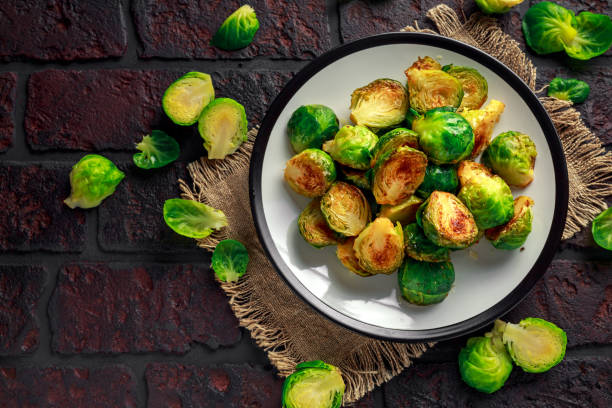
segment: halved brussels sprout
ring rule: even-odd
[[[208,159],[223,159],[228,155],[233,153],[238,149],[241,144],[247,140],[247,120],[244,107],[240,103],[228,98],[217,98],[206,106],[202,112],[198,122],[198,130],[200,135],[204,141],[204,146],[208,152]]]
[[[69,175],[71,187],[71,194],[63,201],[67,206],[73,209],[77,207],[85,209],[92,208],[100,205],[103,200],[113,194],[117,185],[125,178],[125,173],[118,169],[113,162],[102,156],[95,154],[88,154],[80,159],[73,167]]]
[[[351,96],[350,114],[350,118],[355,124],[359,125],[366,126],[374,131],[391,127],[399,124],[404,120],[408,107],[408,95],[406,90],[400,82],[390,79],[378,79],[365,86],[354,90]]]
[[[514,131],[509,131],[500,134],[495,138],[484,152],[482,158],[482,163],[504,179],[508,184],[519,187],[525,187],[531,183],[534,177],[534,169],[537,153],[535,144],[528,135]]]
[[[596,243],[603,248],[612,251],[612,207],[611,207],[601,213],[593,220],[592,225],[592,235]]]
[[[456,108],[460,106],[464,93],[461,82],[456,78],[441,70],[441,65],[429,57],[423,59],[419,58],[414,64],[405,71],[407,79],[410,107],[421,113],[426,112],[434,108],[448,106]]]
[[[366,127],[345,125],[336,134],[333,140],[329,140],[323,144],[323,150],[329,153],[333,159],[344,165],[360,170],[366,170],[370,168],[371,152],[378,141],[378,137]]]
[[[483,13],[487,14],[491,14],[495,13],[500,14],[505,13],[515,6],[523,2],[525,0],[475,0],[477,5]]]
[[[475,158],[487,148],[490,142],[494,127],[498,122],[506,106],[501,102],[497,100],[491,100],[484,109],[466,110],[459,112],[469,123],[473,130],[475,139],[473,148],[470,158]]]
[[[538,318],[525,318],[517,324],[506,323],[503,329],[503,335],[502,339],[512,360],[526,372],[535,373],[539,373],[547,371],[562,360],[565,354],[567,342],[567,337],[565,332],[554,324],[545,320]]]
[[[473,216],[465,205],[454,195],[450,193],[438,191],[433,191],[429,197],[421,206],[417,212],[417,223],[422,227],[425,234],[433,243],[439,246],[455,249],[460,249],[465,248],[473,244],[479,237],[479,230]]]
[[[344,182],[335,182],[329,189],[322,198],[321,203],[321,211],[330,228],[346,237],[358,235],[366,226],[371,219],[371,210],[368,202],[366,198],[359,188]]]
[[[304,240],[314,247],[319,248],[326,246],[338,244],[338,237],[336,233],[330,229],[320,209],[321,200],[317,197],[311,201],[298,217],[298,223],[299,231]]]
[[[340,370],[336,367],[318,360],[298,364],[294,372],[284,380],[282,394],[282,408],[341,408],[345,385]]]
[[[243,5],[231,14],[222,24],[211,39],[211,44],[224,50],[235,50],[243,48],[247,46],[252,42],[255,35],[260,26],[254,9],[248,5]]]
[[[396,270],[401,264],[404,257],[404,247],[402,226],[398,223],[395,225],[388,219],[383,217],[378,217],[363,230],[356,239],[353,247],[356,256],[359,260],[359,265],[366,271],[372,274],[389,274]]]
[[[429,262],[441,262],[450,261],[450,252],[448,248],[440,247],[429,240],[417,223],[412,223],[404,227],[404,234],[405,250],[407,255],[415,260]]]
[[[354,244],[356,237],[348,237],[345,241],[338,244],[336,252],[338,258],[345,267],[354,273],[360,276],[365,277],[372,276],[372,274],[364,270],[359,264],[359,260],[355,254],[354,248]]]
[[[350,167],[341,165],[337,165],[337,168],[343,176],[344,180],[349,182],[364,190],[370,190],[370,180],[368,176],[366,171],[354,169]]]
[[[292,157],[287,163],[284,174],[284,178],[292,189],[299,194],[309,197],[316,197],[324,194],[336,179],[336,171],[334,163],[330,156],[322,150],[316,149],[307,149]]]
[[[464,159],[470,155],[474,146],[474,134],[468,121],[458,114],[441,109],[434,109],[429,111],[423,116],[413,121],[412,129],[419,134],[419,144],[421,148],[432,162],[436,164],[449,164],[456,163]]]
[[[454,194],[457,190],[459,185],[459,180],[457,174],[457,168],[453,165],[439,165],[432,163],[427,164],[424,180],[417,190],[415,194],[424,199],[425,199],[434,191],[442,191],[449,192]]]
[[[567,100],[576,103],[581,103],[585,101],[589,95],[590,89],[589,85],[583,81],[575,79],[564,79],[556,76],[550,83],[548,89],[548,96],[563,100]]]
[[[469,160],[465,160],[460,162],[457,169],[457,174],[459,179],[460,185],[464,185],[473,177],[488,177],[492,176],[491,172],[487,167],[482,164]]]
[[[288,138],[296,154],[308,148],[316,148],[321,149],[324,142],[333,138],[339,129],[339,122],[335,114],[332,109],[323,105],[314,104],[310,105],[304,105],[295,110],[289,120],[287,127]]]
[[[387,218],[394,223],[399,222],[404,225],[414,222],[416,219],[416,213],[423,201],[423,200],[413,194],[407,199],[396,205],[383,205],[381,206],[377,216]]]
[[[531,230],[533,216],[531,207],[535,204],[531,198],[524,196],[519,196],[514,201],[514,214],[510,221],[503,225],[486,230],[485,235],[494,247],[499,249],[510,250],[520,248],[525,242]]]
[[[184,126],[188,126],[194,124],[199,118],[203,110],[209,103],[213,101],[215,94],[212,82],[211,75],[199,72],[188,72],[170,85],[165,92],[162,99],[162,106],[164,111],[171,120],[176,124]]]
[[[418,139],[418,134],[417,134],[411,130],[404,128],[396,128],[386,133],[379,138],[372,152],[371,167],[373,167],[381,156],[390,151],[394,151],[403,146],[408,146],[419,150]]]
[[[485,78],[474,68],[462,66],[455,66],[451,64],[442,67],[442,70],[452,76],[458,79],[461,84],[464,93],[458,110],[460,111],[464,109],[479,109],[484,103],[488,96],[488,84]]]
[[[407,257],[398,272],[398,280],[402,295],[408,302],[418,305],[429,305],[442,302],[447,296],[455,279],[455,275],[453,266],[451,262],[423,262]]]
[[[403,146],[394,151],[389,151],[380,157],[373,169],[372,187],[372,191],[377,203],[382,204],[397,205],[412,195],[424,179],[427,163],[427,158],[424,153],[420,151],[407,146]]]

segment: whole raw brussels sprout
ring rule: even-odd
[[[458,111],[465,109],[478,109],[483,105],[487,98],[488,94],[488,84],[485,78],[474,68],[462,66],[455,66],[451,64],[442,67],[442,70],[452,76],[458,79],[462,86],[464,94],[459,107],[458,106]]]
[[[412,195],[424,179],[427,165],[427,158],[424,153],[420,151],[407,146],[403,146],[394,151],[389,151],[380,157],[373,169],[372,186],[372,192],[378,204],[382,204],[397,205]]]
[[[397,222],[395,226],[389,219],[383,217],[379,217],[369,224],[359,235],[355,240],[353,248],[356,256],[359,260],[359,265],[366,271],[372,274],[389,274],[396,270],[401,264],[404,257],[404,250],[403,233],[401,225]]]
[[[419,150],[418,139],[418,134],[417,134],[411,130],[404,128],[396,128],[386,133],[379,138],[372,152],[371,167],[373,167],[381,156],[390,151],[394,151],[403,146],[408,146]]]
[[[494,14],[492,13],[500,14],[508,12],[511,8],[523,2],[525,0],[475,0],[477,5],[483,13],[488,14]]]
[[[399,222],[404,225],[414,222],[416,219],[416,213],[423,201],[422,199],[414,195],[412,195],[407,199],[396,205],[383,205],[381,206],[377,216],[387,218],[394,223]]]
[[[284,380],[282,392],[282,408],[341,408],[345,385],[340,370],[336,367],[318,360],[298,364],[294,372]]]
[[[351,183],[360,188],[365,190],[369,190],[371,186],[370,184],[370,180],[367,174],[367,171],[354,169],[350,167],[341,165],[337,165],[337,167],[343,177],[343,181],[344,180]]]
[[[177,125],[188,126],[197,122],[203,110],[208,104],[214,100],[215,93],[210,74],[194,71],[187,73],[172,83],[165,92],[162,99],[162,107],[167,116]]]
[[[592,235],[595,242],[601,247],[608,250],[612,251],[612,207],[609,208],[600,213],[592,222]]]
[[[356,237],[348,237],[345,241],[338,244],[336,252],[338,258],[345,267],[354,273],[360,276],[365,277],[372,276],[372,274],[366,271],[360,266],[359,261],[357,257],[353,248]]]
[[[531,208],[535,203],[531,198],[524,196],[519,196],[514,201],[514,213],[510,221],[503,225],[486,230],[485,235],[494,247],[498,249],[513,250],[521,247],[525,242],[531,230],[533,216]]]
[[[405,251],[408,256],[418,261],[431,262],[441,262],[450,261],[450,252],[448,248],[440,247],[429,240],[417,223],[412,223],[404,227],[404,235]]]
[[[354,90],[351,96],[350,114],[350,118],[356,125],[366,126],[376,132],[379,130],[391,127],[399,124],[404,120],[408,107],[408,95],[406,90],[402,84],[395,80],[385,78],[376,80],[363,87]]]
[[[228,155],[234,153],[247,138],[247,128],[248,124],[244,107],[239,103],[229,98],[217,98],[207,105],[203,110],[198,120],[198,130],[200,135],[204,141],[204,146],[208,152],[208,159],[223,159]]]
[[[439,63],[429,57],[422,58],[424,59],[419,58],[414,64],[405,71],[407,79],[410,107],[420,113],[426,112],[434,108],[449,106],[456,108],[460,106],[464,93],[461,82],[456,78],[443,71]]]
[[[567,100],[576,103],[581,103],[585,101],[589,95],[590,89],[589,85],[583,81],[575,79],[564,79],[556,76],[550,83],[548,89],[548,96],[563,100]]]
[[[320,209],[321,200],[317,197],[311,201],[298,217],[298,225],[299,231],[304,240],[314,247],[319,248],[326,246],[338,244],[338,236],[328,225]]]
[[[316,197],[324,194],[336,179],[336,171],[334,163],[331,157],[323,151],[318,149],[307,149],[292,157],[287,163],[284,174],[284,178],[292,189],[299,194],[309,197]]]
[[[243,5],[231,14],[221,25],[211,40],[211,44],[224,50],[235,50],[243,48],[249,45],[252,41],[260,25],[255,12],[251,6],[247,5]]]
[[[415,194],[424,199],[425,199],[434,191],[442,191],[449,192],[454,194],[457,190],[459,185],[459,180],[457,174],[457,168],[453,165],[439,165],[432,163],[427,164],[424,180],[417,190]]]
[[[345,125],[336,134],[333,140],[329,140],[323,144],[323,150],[329,153],[333,159],[342,164],[349,167],[360,170],[366,170],[370,168],[371,152],[378,141],[378,137],[366,127]]]
[[[525,187],[531,183],[534,177],[534,169],[537,153],[535,144],[528,135],[514,131],[509,131],[500,134],[495,138],[484,152],[482,156],[482,163],[504,179],[509,184],[518,187]]]
[[[315,104],[301,106],[293,112],[287,126],[287,133],[294,152],[298,153],[308,148],[314,148],[321,149],[324,142],[333,138],[339,129],[339,122],[333,110],[327,106]]]
[[[359,188],[344,182],[335,182],[324,195],[321,200],[321,211],[330,228],[335,231],[346,237],[358,235],[366,226],[371,219],[371,210],[368,202],[366,198]]]
[[[433,263],[418,261],[407,256],[398,272],[398,280],[402,296],[409,302],[418,305],[428,305],[442,302],[447,296],[455,279],[455,275],[453,266],[451,262],[437,262]]]
[[[501,102],[497,100],[491,100],[485,108],[471,110],[467,109],[460,112],[460,115],[464,117],[469,123],[473,130],[474,134],[474,147],[470,156],[472,159],[476,157],[486,149],[490,142],[494,127],[498,122],[506,106]]]
[[[116,187],[126,175],[116,167],[113,162],[102,156],[94,154],[88,154],[79,160],[72,168],[70,174],[71,194],[63,202],[72,209],[78,207],[86,209],[96,207],[106,198],[114,193]]]
[[[424,116],[413,121],[412,128],[419,136],[419,144],[421,148],[432,162],[436,164],[449,164],[456,163],[464,159],[470,155],[474,146],[474,134],[468,121],[459,114],[442,109],[434,109],[427,112]]]
[[[433,191],[417,212],[417,222],[429,240],[439,246],[454,249],[460,249],[465,248],[475,243],[478,238],[479,230],[473,216],[467,207],[454,195],[450,193],[438,191]]]

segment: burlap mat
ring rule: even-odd
[[[298,362],[321,359],[339,367],[343,373],[346,384],[345,403],[356,401],[373,388],[389,380],[411,364],[412,359],[418,357],[433,344],[403,344],[377,340],[357,334],[337,325],[319,314],[297,297],[279,276],[267,259],[258,239],[251,215],[248,189],[249,160],[257,130],[249,131],[249,139],[237,153],[222,161],[209,161],[203,158],[187,166],[194,185],[179,181],[184,197],[206,203],[225,212],[229,220],[229,227],[198,243],[203,249],[212,250],[219,241],[230,237],[240,240],[248,249],[251,259],[248,272],[237,284],[221,284],[229,298],[229,302],[242,327],[247,328],[258,346],[266,351],[270,360],[282,377],[290,374]],[[599,141],[584,125],[578,112],[567,102],[545,97],[540,99],[551,116],[561,138],[567,160],[570,184],[569,211],[563,238],[569,238],[607,206],[604,198],[612,193],[612,154],[606,154]],[[462,24],[453,10],[443,4],[430,10],[427,15],[437,26],[440,34],[475,46],[495,57],[513,70],[534,90],[536,70],[514,40],[502,32],[495,19],[475,14]],[[438,34],[430,30],[420,30],[416,27],[406,27],[403,31],[423,31]]]

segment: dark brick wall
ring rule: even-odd
[[[250,125],[259,124],[271,102],[292,75],[315,57],[340,43],[418,23],[422,27],[433,27],[423,14],[438,1],[361,0],[253,1],[262,25],[253,44],[245,50],[229,53],[208,46],[208,40],[225,15],[243,3],[236,1],[213,1],[88,0],[0,1],[0,137],[0,395],[0,406],[125,407],[279,407],[281,383],[265,355],[239,327],[209,269],[210,256],[164,226],[161,213],[163,200],[178,195],[177,177],[187,178],[186,164],[205,153],[195,129],[173,125],[160,110],[161,93],[174,78],[192,69],[211,73],[218,96],[233,97],[245,105]],[[475,392],[460,382],[456,364],[457,353],[467,337],[440,343],[409,370],[361,400],[356,407],[534,407],[579,406],[607,407],[612,405],[609,375],[612,351],[610,329],[612,256],[595,245],[587,228],[561,246],[551,267],[531,293],[507,317],[512,320],[538,315],[556,322],[568,331],[569,345],[566,361],[546,374],[528,375],[516,368],[505,388],[491,397]],[[591,97],[577,108],[608,149],[612,146],[609,95],[612,90],[612,52],[587,63],[577,63],[559,54],[543,58],[526,51],[538,68],[540,86],[558,74],[584,79],[591,84]],[[103,152],[128,175],[115,192],[98,209],[70,210],[61,202],[69,193],[69,168],[87,152]],[[182,152],[178,162],[161,170],[143,171],[132,166],[133,145],[152,128],[160,128],[177,138]],[[530,0],[500,18],[503,28],[525,47],[519,25]],[[595,0],[565,0],[561,3],[578,11],[612,12],[610,2]],[[476,9],[472,0],[446,0],[453,9],[468,14]]]

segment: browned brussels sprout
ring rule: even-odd
[[[427,158],[424,153],[410,147],[405,146],[398,148],[395,152],[390,151],[380,157],[373,169],[372,191],[377,203],[382,204],[396,205],[411,196],[423,181],[425,174],[427,163]]]
[[[467,110],[467,109],[459,113],[468,121],[474,132],[474,147],[470,156],[472,159],[476,157],[481,153],[489,146],[494,127],[498,122],[502,113],[503,113],[505,106],[503,103],[497,100],[491,100],[484,109]]]
[[[409,68],[405,72],[408,87],[410,106],[418,112],[423,113],[434,108],[449,106],[456,108],[460,106],[464,93],[461,82],[456,78],[443,71],[439,63],[429,57],[420,58]]]
[[[414,194],[407,199],[396,205],[382,205],[378,214],[379,217],[384,217],[388,218],[393,222],[399,222],[404,225],[414,222],[416,219],[416,213],[423,201]]]
[[[408,107],[408,95],[406,90],[400,82],[390,79],[378,79],[365,86],[357,89],[351,94],[350,118],[355,124],[365,126],[376,132],[379,130],[391,127],[399,124],[404,120]]]
[[[514,201],[514,215],[506,224],[486,230],[485,236],[491,243],[495,247],[499,249],[511,250],[520,248],[525,242],[528,236],[531,231],[533,214],[531,208],[535,204],[531,198],[524,196],[519,196]]]
[[[332,186],[325,194],[321,201],[321,211],[330,228],[346,237],[358,235],[365,227],[371,218],[371,210],[368,202],[366,198],[359,188],[344,182],[336,182]]]
[[[372,274],[389,274],[396,270],[401,264],[404,256],[404,250],[403,233],[401,225],[398,223],[394,226],[392,222],[388,219],[383,217],[379,217],[369,224],[359,235],[355,241],[354,246],[355,254],[359,260],[359,265],[366,271]]]
[[[364,270],[359,264],[359,260],[355,254],[354,249],[354,244],[356,237],[350,237],[343,242],[338,244],[336,253],[338,258],[345,267],[354,273],[360,276],[365,277],[372,276],[372,274]]]
[[[315,197],[323,195],[329,188],[336,178],[336,172],[334,162],[328,154],[318,149],[307,149],[292,157],[287,163],[284,174],[284,178],[292,189],[299,194],[309,197]]]
[[[476,69],[462,66],[454,66],[453,64],[442,67],[443,71],[458,79],[462,85],[464,93],[461,103],[458,109],[460,111],[464,109],[478,109],[483,105],[487,98],[488,94],[488,84],[486,80]]]
[[[298,218],[298,223],[299,231],[304,240],[314,247],[319,248],[326,246],[338,244],[338,236],[328,225],[320,209],[321,200],[317,197],[311,201],[308,205],[302,212]]]

